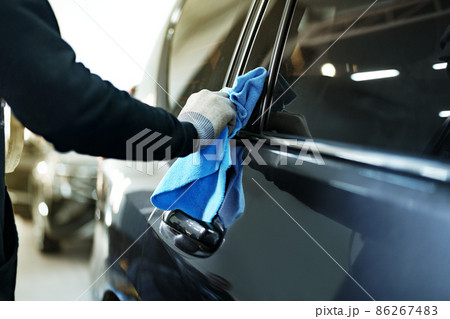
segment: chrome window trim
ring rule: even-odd
[[[278,27],[277,36],[275,40],[274,47],[269,65],[267,84],[267,91],[265,95],[260,109],[259,120],[256,124],[258,131],[263,131],[267,124],[270,112],[266,112],[267,109],[271,107],[273,92],[278,76],[289,32],[297,1],[298,0],[286,0],[283,13]]]
[[[229,66],[225,77],[223,87],[232,86],[234,82],[239,75],[243,59],[239,52],[247,50],[249,45],[250,39],[249,32],[253,32],[257,18],[261,13],[261,6],[263,1],[253,0],[253,2],[248,13],[243,27],[239,36],[239,39],[232,56],[232,60]]]
[[[393,171],[400,173],[410,174],[424,178],[442,182],[450,183],[450,164],[431,159],[415,157],[396,153],[388,153],[380,151],[367,149],[355,146],[338,143],[330,143],[320,140],[303,140],[292,136],[284,138],[275,136],[265,135],[259,135],[246,132],[244,138],[266,139],[266,145],[279,145],[296,150],[302,150],[304,147],[308,149],[317,149],[322,157],[327,158],[333,158],[363,164]]]

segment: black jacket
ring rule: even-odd
[[[197,137],[195,129],[191,124],[181,123],[173,116],[160,108],[150,107],[130,97],[126,92],[120,91],[111,84],[94,75],[80,63],[75,63],[75,54],[69,45],[61,39],[56,19],[47,0],[0,0],[0,95],[8,102],[17,118],[28,128],[53,143],[56,149],[60,151],[74,150],[81,153],[112,158],[124,159],[126,155],[126,141],[146,128],[172,138],[167,144],[159,148],[153,155],[153,159],[160,159],[164,157],[166,147],[170,145],[172,157],[185,156],[191,152],[193,139]],[[4,144],[3,129],[0,128],[0,206],[6,209],[0,209],[0,299],[14,299],[17,241],[10,203],[5,203],[4,180]]]

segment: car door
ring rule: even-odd
[[[226,230],[223,245],[207,258],[200,258],[175,247],[168,237],[160,236],[169,253],[179,265],[184,280],[197,290],[212,287],[233,299],[254,300],[323,300],[346,299],[356,300],[449,299],[448,281],[450,256],[445,247],[449,218],[450,167],[446,156],[448,148],[448,121],[439,116],[450,99],[446,74],[438,63],[439,39],[450,19],[449,5],[439,1],[380,1],[375,5],[370,1],[306,1],[256,1],[259,18],[252,19],[230,75],[239,74],[259,66],[270,69],[267,85],[260,103],[248,125],[238,138],[247,149],[251,159],[244,169],[245,213]]]
[[[216,252],[207,258],[199,258],[181,251],[170,242],[170,238],[161,236],[181,265],[180,269],[189,267],[196,270],[187,272],[185,279],[200,290],[205,288],[204,282],[200,285],[197,279],[200,272],[215,289],[224,289],[233,299],[248,300],[299,300],[332,299],[340,285],[345,279],[345,273],[338,267],[334,267],[333,261],[305,234],[298,230],[297,225],[284,215],[278,206],[264,191],[269,189],[271,193],[277,188],[264,177],[263,170],[276,165],[271,162],[260,166],[254,162],[244,168],[243,181],[246,203],[245,213],[227,229],[224,242]],[[283,50],[286,33],[285,27],[289,25],[289,16],[293,8],[291,3],[284,1],[260,1],[257,5],[261,18],[256,19],[240,49],[241,54],[234,63],[235,74],[240,74],[261,65],[270,70],[269,85],[276,75],[275,62]],[[344,227],[316,213],[297,200],[292,200],[291,195],[282,191],[280,200],[289,201],[288,207],[299,214],[303,214],[309,225],[314,225],[316,232],[327,237],[332,244],[337,258],[347,259],[346,253],[351,231]],[[246,145],[257,144],[261,137],[261,130],[255,122],[263,106],[261,102],[245,132],[241,133],[241,139],[249,140]],[[265,144],[259,153],[264,157],[269,156]],[[270,87],[268,87],[261,101],[270,96]]]
[[[430,1],[382,1],[373,6],[371,1],[354,3],[350,1],[315,3],[297,0],[291,21],[271,98],[266,96],[260,119],[264,138],[289,149],[273,161],[273,148],[264,150],[270,168],[260,170],[279,190],[260,184],[261,190],[278,203],[279,209],[295,219],[298,227],[329,259],[330,267],[337,267],[345,276],[345,282],[340,285],[333,298],[346,299],[449,299],[449,291],[442,283],[448,277],[449,255],[446,250],[449,189],[448,140],[435,147],[448,123],[441,115],[450,98],[446,71],[439,68],[439,40],[450,20],[450,8]],[[295,215],[295,204],[282,203],[280,190],[290,194],[318,214],[327,217],[327,222],[313,221],[309,228],[307,214]],[[347,242],[337,245],[342,234]],[[341,235],[335,231],[344,226]],[[282,165],[283,156],[289,164]]]
[[[292,225],[281,225],[273,234],[279,247],[284,241],[290,245],[275,265],[281,276],[268,287],[284,280],[287,287],[297,286],[291,292],[290,297],[307,299],[449,299],[449,290],[442,283],[448,276],[449,256],[445,248],[449,198],[449,164],[439,154],[445,155],[445,147],[431,155],[428,151],[435,143],[436,135],[446,123],[439,115],[450,98],[446,72],[438,69],[439,39],[450,20],[449,9],[431,2],[403,1],[385,1],[371,7],[373,2],[331,1],[319,2],[291,1],[290,21],[279,34],[285,33],[283,53],[272,55],[272,76],[260,115],[253,123],[261,126],[261,132],[246,137],[266,140],[260,154],[268,166],[250,165],[263,175],[248,178],[247,188],[256,193],[248,202],[265,197],[270,201],[261,205],[276,211]],[[260,214],[265,209],[255,208]]]

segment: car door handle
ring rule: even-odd
[[[224,239],[225,229],[220,219],[216,216],[211,223],[206,222],[195,219],[189,216],[180,210],[165,211],[162,216],[162,221],[160,224],[160,233],[166,243],[179,249],[193,256],[205,258],[211,256],[220,246]]]

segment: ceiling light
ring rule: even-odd
[[[442,70],[447,68],[447,63],[436,63],[438,64],[434,64],[433,67],[434,70]]]
[[[444,118],[450,117],[450,110],[446,110],[439,112],[439,117]]]
[[[336,69],[334,65],[330,63],[327,63],[323,65],[321,69],[321,72],[323,76],[331,77],[335,77],[336,75]]]
[[[392,69],[388,69],[390,70],[385,70],[366,72],[361,72],[352,74],[351,77],[352,80],[357,82],[364,81],[375,80],[380,79],[391,78],[399,76],[400,72],[398,70]]]

